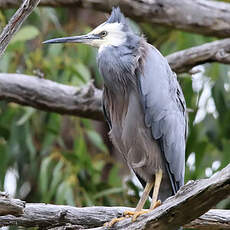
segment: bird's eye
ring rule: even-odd
[[[100,33],[100,37],[104,37],[108,34],[107,31],[103,31]]]

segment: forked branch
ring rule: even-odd
[[[0,57],[1,57],[8,45],[10,41],[13,37],[16,32],[18,31],[22,24],[25,20],[31,13],[35,7],[36,7],[40,0],[25,0],[20,7],[12,17],[9,22],[3,30],[0,36]],[[0,1],[0,5],[1,3],[3,1]]]

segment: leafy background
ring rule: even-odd
[[[65,116],[53,113],[49,113],[22,106],[4,101],[0,101],[0,190],[4,190],[16,197],[31,202],[42,202],[80,206],[104,205],[108,206],[119,205],[135,207],[139,197],[140,188],[133,176],[129,174],[125,166],[117,160],[116,153],[109,142],[106,134],[108,130],[104,122],[97,122],[77,117]],[[106,19],[105,14],[87,10],[69,9],[37,8],[32,14],[11,42],[0,63],[0,71],[33,75],[70,85],[81,86],[93,78],[97,87],[102,87],[102,81],[97,69],[95,49],[84,45],[42,45],[42,41],[51,38],[85,33]],[[183,74],[179,76],[189,111],[189,133],[186,154],[186,181],[208,177],[225,166],[230,162],[230,71],[229,66],[215,63],[198,66],[199,72],[193,75]],[[136,24],[131,21],[134,28],[144,33],[149,42],[153,44],[165,55],[214,40],[213,38],[146,24]],[[0,15],[0,24],[1,30],[16,10],[1,10]],[[230,201],[226,199],[218,204],[218,208],[230,208]]]

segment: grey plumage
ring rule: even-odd
[[[175,75],[171,70],[165,58],[160,54],[158,50],[146,42],[143,38],[136,35],[126,28],[127,40],[124,44],[118,47],[112,46],[104,49],[98,56],[98,65],[100,72],[104,79],[105,86],[103,95],[104,109],[111,128],[110,135],[113,142],[116,147],[126,160],[129,166],[137,175],[140,180],[144,184],[153,180],[155,173],[159,168],[163,168],[163,177],[159,195],[162,200],[175,193],[184,182],[185,143],[187,124],[186,107],[184,97]],[[118,15],[120,14],[119,10],[115,9],[112,14],[113,22],[115,17],[119,21]],[[121,13],[122,21],[125,21]]]

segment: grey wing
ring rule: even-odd
[[[147,52],[143,64],[142,69],[138,74],[139,86],[145,117],[145,125],[151,129],[153,138],[157,140],[166,163],[165,166],[168,172],[174,194],[183,185],[184,181],[185,159],[185,148],[187,124],[186,107],[182,91],[177,81],[166,60],[155,48],[150,45],[147,46]]]

